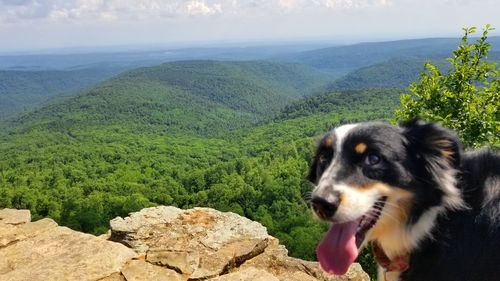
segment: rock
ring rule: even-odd
[[[53,220],[47,218],[31,223],[29,212],[6,209],[0,211],[0,280],[5,281],[69,280],[130,281],[168,280],[175,281],[196,281],[200,280],[223,281],[365,281],[370,279],[358,264],[354,264],[346,275],[336,277],[324,274],[317,263],[289,257],[286,248],[275,238],[268,235],[264,226],[233,213],[225,213],[206,208],[196,208],[188,210],[161,206],[136,212],[125,218],[116,218],[111,221],[111,230],[106,234],[98,237],[58,226]]]
[[[318,264],[314,262],[308,262],[289,257],[286,248],[280,244],[277,239],[267,234],[267,230],[260,224],[247,219],[233,213],[225,213],[206,208],[196,208],[188,210],[183,210],[172,207],[156,207],[144,209],[125,218],[116,218],[111,221],[111,240],[120,242],[131,247],[140,254],[145,256],[146,262],[171,269],[186,276],[190,280],[251,280],[316,281],[320,280],[337,281],[362,281],[369,280],[368,274],[357,270],[360,266],[355,264],[345,276],[335,277],[323,273]]]
[[[11,225],[3,225],[0,229],[0,247],[4,247],[6,246],[31,237],[34,237],[44,232],[49,231],[58,226],[52,219],[43,219],[32,223],[23,224],[15,226]]]
[[[145,280],[164,281],[181,281],[186,279],[180,274],[173,270],[168,269],[160,266],[156,266],[147,262],[140,260],[133,260],[128,263],[125,266],[122,270],[123,275],[127,281],[141,281]]]
[[[0,223],[14,225],[27,223],[31,221],[31,215],[29,210],[4,209],[0,209]]]
[[[235,272],[231,273],[210,279],[210,281],[279,281],[278,278],[263,270],[261,270],[251,267]]]
[[[361,270],[361,266],[358,264],[353,264],[345,276],[334,276],[324,273],[317,262],[309,262],[294,258],[288,256],[286,248],[275,241],[272,242],[262,254],[244,263],[241,267],[242,269],[249,268],[255,268],[264,270],[271,273],[283,281],[313,281],[317,280],[340,281],[361,281],[370,280],[368,274]]]
[[[0,248],[0,280],[10,281],[19,280],[96,280],[104,278],[120,271],[121,267],[129,260],[137,256],[135,252],[120,244],[100,239],[92,235],[77,232],[64,227],[60,227],[50,219],[45,219],[35,222],[27,222],[25,213],[22,220],[14,211],[14,217],[8,217],[0,222],[0,241],[2,241]],[[15,225],[4,224],[5,221],[16,221]]]
[[[113,274],[104,278],[97,280],[100,281],[127,281],[124,276],[120,273],[113,273]]]
[[[184,211],[173,207],[157,207],[144,209],[139,213],[134,213],[126,219],[118,218],[111,221],[111,240],[121,242],[132,247],[139,253],[144,253],[148,262],[176,269],[184,274],[188,274],[191,279],[200,279],[218,276],[226,272],[233,264],[237,264],[264,251],[267,246],[269,239],[275,239],[268,235],[264,226],[233,213],[223,213],[209,208],[196,208]]]
[[[161,207],[144,209],[139,212],[132,213],[127,217],[125,219],[118,217],[110,221],[112,232],[110,236],[110,240],[118,241],[132,248],[138,253],[143,254],[148,250],[148,245],[142,241],[150,236],[150,234],[144,231],[144,224],[157,225],[165,224],[178,216],[183,211],[174,207],[167,207],[163,206]]]

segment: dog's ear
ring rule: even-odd
[[[452,132],[434,123],[427,123],[419,119],[414,119],[407,122],[401,123],[399,126],[403,128],[404,134],[409,144],[409,146],[417,158],[424,158],[428,160],[432,159],[436,163],[454,168],[458,167],[460,163],[461,145],[456,135]]]

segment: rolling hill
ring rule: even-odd
[[[444,59],[427,60],[419,58],[408,57],[404,58],[396,58],[383,62],[357,69],[337,79],[326,87],[329,91],[338,90],[360,89],[379,88],[397,88],[401,89],[405,88],[413,81],[419,78],[420,74],[424,70],[424,66],[427,61],[431,62],[439,67],[442,71],[446,71],[449,67],[447,63]]]
[[[276,116],[276,120],[285,120],[322,114],[330,114],[342,110],[342,116],[351,116],[348,112],[352,112],[358,117],[351,117],[350,120],[385,119],[390,118],[393,110],[398,107],[400,102],[399,97],[402,91],[396,89],[376,88],[362,90],[330,91],[302,99],[287,106]]]
[[[135,69],[100,83],[76,96],[57,101],[15,120],[8,134],[0,135],[0,206],[31,209],[35,217],[50,216],[62,224],[80,230],[96,233],[104,231],[110,218],[151,205],[162,204],[182,207],[209,206],[224,211],[232,211],[262,222],[288,246],[293,255],[314,259],[314,246],[323,234],[324,226],[310,219],[304,199],[310,188],[305,176],[315,136],[342,122],[390,118],[396,94],[389,91],[358,91],[312,95],[311,91],[329,80],[327,75],[299,65],[262,62],[230,62],[190,61],[163,64],[158,66]],[[318,103],[325,105],[319,110],[314,109]],[[305,242],[298,246],[297,239]]]
[[[283,55],[275,57],[276,60],[281,61],[293,62],[307,65],[339,75],[345,74],[356,69],[383,62],[392,58],[405,57],[411,57],[422,60],[431,59],[440,59],[450,56],[451,52],[459,43],[459,39],[451,38],[432,38],[428,39],[400,40],[398,41],[361,43],[352,45],[331,47]],[[500,52],[500,37],[489,37],[489,41],[493,47],[491,52]]]
[[[136,69],[122,74],[81,93],[75,97],[56,102],[13,121],[10,125],[25,128],[42,127],[54,130],[67,130],[84,126],[100,126],[106,124],[133,124],[139,128],[154,126],[154,130],[173,132],[189,132],[201,134],[212,133],[242,127],[247,127],[270,116],[293,101],[311,93],[315,89],[331,81],[328,76],[311,68],[293,64],[281,64],[265,62],[224,62],[202,61],[183,61]]]
[[[103,80],[107,79],[120,72],[123,69],[117,68],[102,67],[104,68],[97,68],[68,71],[28,71],[0,70],[0,121],[4,120],[22,112],[27,112],[37,106],[56,96],[63,95],[72,95],[83,89]]]

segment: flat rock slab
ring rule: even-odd
[[[0,209],[0,223],[6,224],[10,224],[15,225],[20,224],[27,223],[31,221],[31,215],[29,210],[4,209]]]
[[[4,281],[71,280],[99,280],[119,271],[127,261],[137,256],[135,252],[121,244],[100,239],[92,235],[77,232],[65,227],[59,227],[53,220],[45,219],[35,222],[26,222],[13,225],[4,223],[4,221],[12,221],[12,217],[0,222],[0,280]]]

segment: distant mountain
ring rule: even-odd
[[[437,59],[451,56],[451,50],[455,49],[459,42],[459,39],[451,38],[434,38],[432,39],[422,39],[381,42],[362,43],[351,45],[326,48],[302,52],[275,57],[279,61],[295,62],[311,66],[320,69],[329,71],[341,75],[358,68],[380,63],[392,58],[403,57],[412,57],[422,59]],[[487,40],[492,44],[492,52],[500,51],[500,37],[491,37]]]
[[[123,69],[117,68],[104,67],[102,68],[97,68],[68,71],[26,71],[0,70],[0,121],[20,112],[25,112],[42,103],[58,95],[66,95],[75,94],[80,90],[118,74]]]
[[[418,80],[421,74],[424,70],[425,63],[429,62],[438,67],[441,72],[445,73],[450,69],[451,65],[446,59],[442,58],[426,59],[414,57],[398,57],[379,63],[357,69],[337,79],[326,87],[326,91],[341,90],[370,89],[371,88],[406,88],[414,81]],[[500,52],[491,52],[489,55],[489,60],[492,61],[500,62]]]
[[[70,70],[88,68],[100,68],[104,66],[110,66],[131,69],[139,67],[156,65],[161,63],[184,60],[226,60],[230,61],[241,60],[260,60],[286,53],[293,53],[321,48],[328,46],[326,43],[292,43],[283,45],[269,45],[240,47],[236,46],[232,47],[203,47],[181,48],[162,48],[158,47],[147,50],[114,48],[94,49],[88,48],[63,50],[55,50],[51,53],[31,54],[20,54],[0,55],[0,69],[5,70]]]
[[[381,88],[407,88],[410,83],[418,79],[424,68],[425,63],[430,60],[410,57],[408,58],[396,58],[388,61],[357,69],[336,80],[331,84],[327,86],[327,90],[341,90],[358,89]],[[432,62],[440,67],[441,70],[446,71],[449,67],[447,62],[443,59],[433,60]]]
[[[148,125],[171,132],[194,132],[203,134],[248,126],[283,108],[291,102],[311,93],[316,88],[324,85],[330,81],[329,76],[308,67],[292,64],[281,64],[265,62],[225,62],[203,61],[185,61],[163,64],[158,66],[141,68],[130,71],[102,83],[73,98],[67,99],[42,108],[15,121],[10,125],[40,126],[58,130],[66,130],[82,126],[92,126],[108,124],[119,124],[129,128],[143,128]]]

